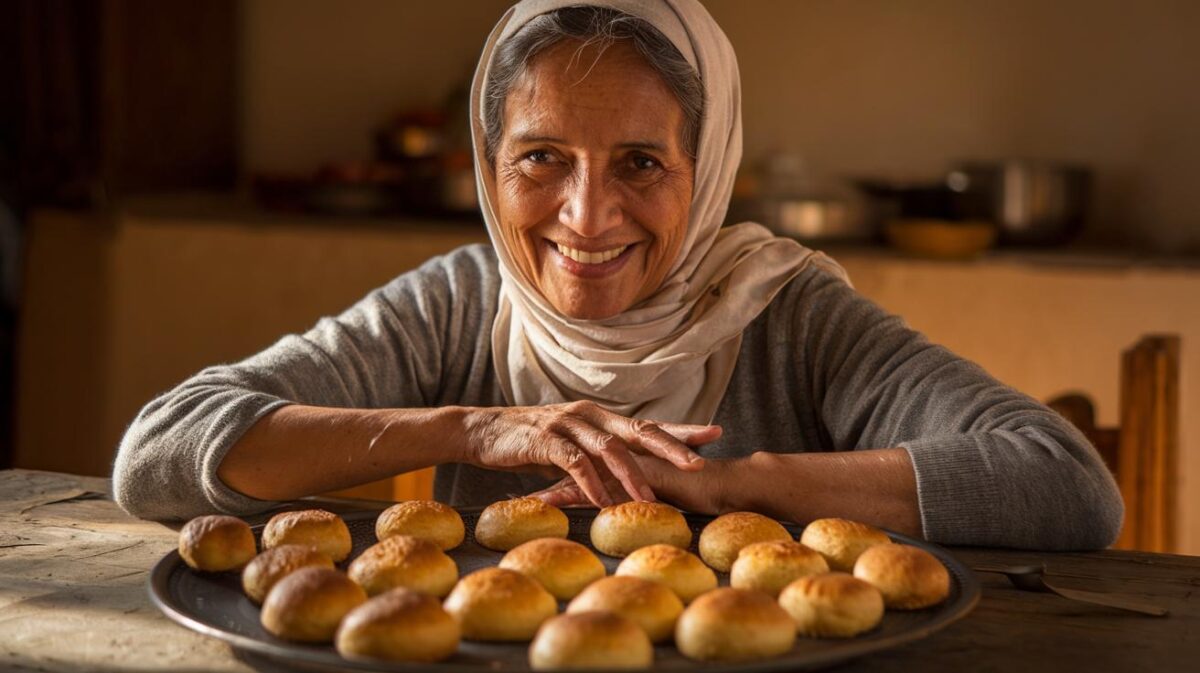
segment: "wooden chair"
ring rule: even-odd
[[[1116,428],[1098,428],[1095,423],[1094,405],[1086,395],[1072,392],[1049,401],[1048,405],[1081,429],[1097,448],[1116,478],[1126,506],[1125,522],[1115,548],[1159,552],[1175,551],[1179,417],[1180,336],[1176,335],[1146,335],[1122,354],[1120,378],[1120,426]]]

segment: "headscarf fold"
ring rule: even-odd
[[[751,222],[722,228],[742,152],[740,81],[732,45],[698,0],[524,0],[508,10],[488,37],[471,87],[471,119],[478,193],[483,217],[497,253],[502,280],[499,307],[492,329],[493,356],[503,395],[510,405],[538,405],[589,399],[621,415],[663,421],[706,424],[712,421],[735,367],[744,329],[790,280],[811,264],[818,264],[845,281],[845,272],[832,260]],[[688,227],[678,258],[656,293],[618,315],[600,320],[577,320],[560,314],[522,271],[506,245],[495,206],[495,177],[485,152],[485,87],[496,47],[539,14],[582,4],[606,7],[643,19],[662,33],[697,71],[706,92]]]

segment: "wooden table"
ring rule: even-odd
[[[230,671],[276,670],[272,664],[238,653],[219,641],[192,632],[166,619],[149,601],[146,586],[149,568],[177,544],[176,528],[128,517],[110,499],[107,479],[25,470],[0,471],[0,670],[55,671],[161,670]],[[980,605],[965,619],[922,641],[850,662],[838,671],[1135,671],[1196,670],[1200,655],[1200,557],[1110,551],[1054,554],[963,548],[951,550],[968,565],[1046,562],[1049,571],[1065,587],[1134,594],[1169,608],[1171,616],[1155,618],[1072,602],[1054,595],[1017,591],[1000,576],[980,574],[984,589]]]

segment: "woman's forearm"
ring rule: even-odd
[[[746,510],[757,511],[779,519],[803,523],[823,517],[837,517],[860,521],[910,535],[921,536],[921,523],[914,470],[906,450],[897,448],[848,452],[783,454],[760,452],[745,458],[732,460],[721,466],[726,473],[721,480],[719,508],[724,511]]]
[[[266,500],[287,500],[352,486],[443,463],[463,461],[467,450],[463,427],[465,409],[458,407],[419,409],[352,409],[289,405],[278,409],[258,420],[225,455],[218,469],[218,476],[226,485],[250,497]]]

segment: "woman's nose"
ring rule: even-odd
[[[622,210],[619,202],[616,185],[609,184],[602,173],[584,168],[577,173],[566,189],[566,193],[559,214],[559,222],[581,236],[592,238],[601,236],[606,232],[619,226],[622,218]]]

